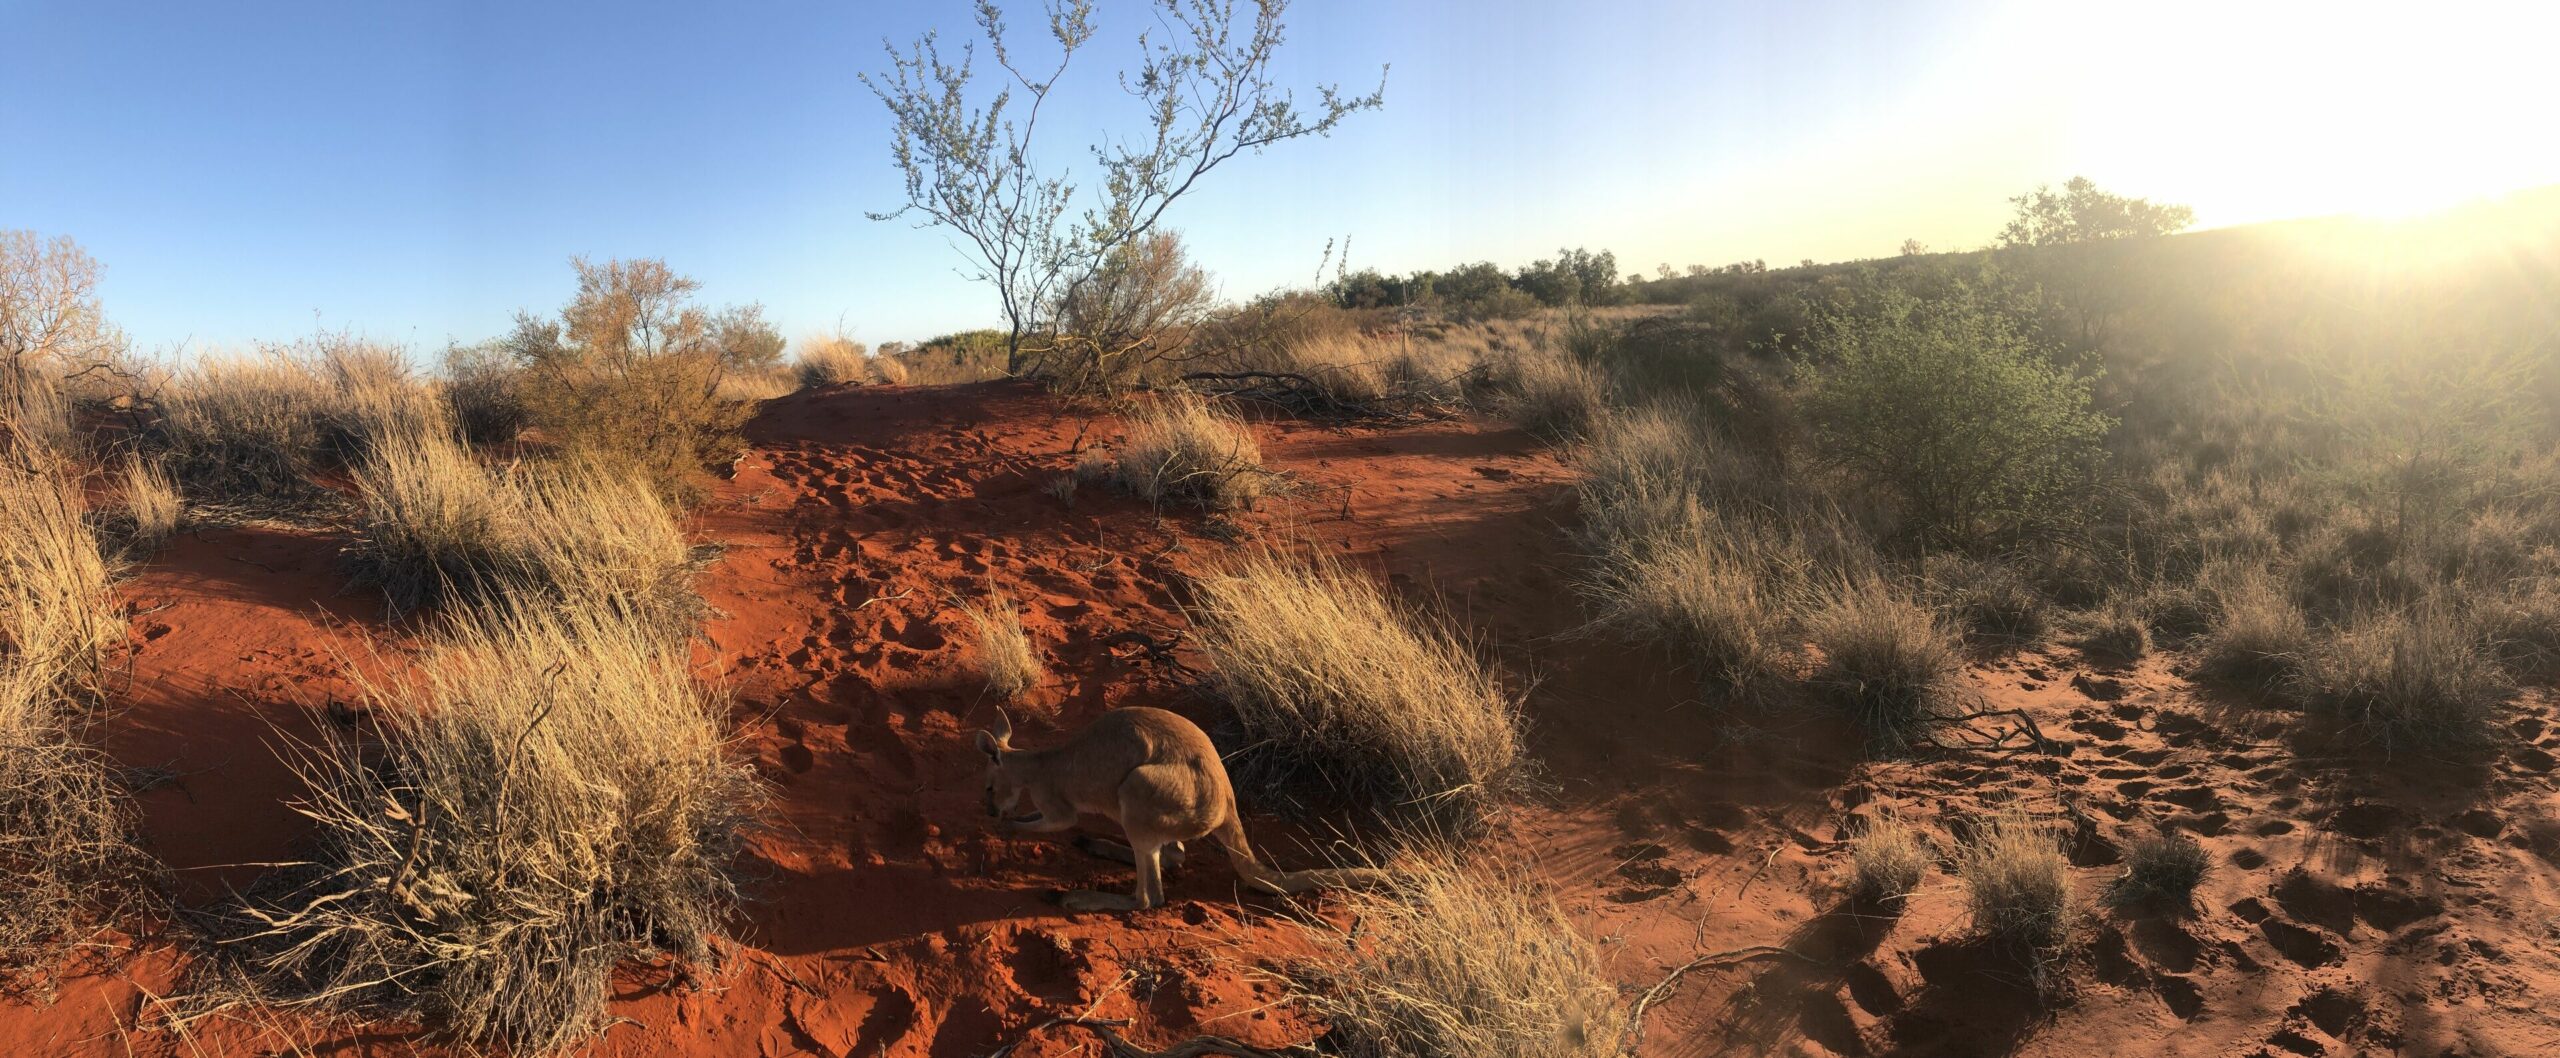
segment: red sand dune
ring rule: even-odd
[[[1558,634],[1571,628],[1571,471],[1517,430],[1477,422],[1348,431],[1280,421],[1259,426],[1268,459],[1304,487],[1238,520],[1251,540],[1312,540],[1448,605],[1526,683],[1532,743],[1553,792],[1491,839],[1548,877],[1632,997],[1699,953],[1783,943],[1797,956],[1732,960],[1688,975],[1646,1016],[1643,1055],[2560,1054],[2560,1020],[2541,1001],[2560,971],[2549,909],[2560,892],[2551,703],[2525,702],[2512,749],[2490,772],[2297,752],[2261,714],[2199,695],[2158,656],[2129,671],[2101,671],[2065,647],[1984,663],[1973,676],[1991,705],[2024,709],[2068,752],[1868,763],[1849,732],[1814,717],[1747,730],[1719,723],[1660,662]],[[1179,666],[1111,636],[1179,632],[1178,574],[1230,550],[1202,521],[1087,487],[1069,505],[1043,488],[1118,425],[1016,385],[836,389],[772,401],[749,429],[753,449],[700,514],[700,535],[727,548],[699,584],[716,613],[696,654],[703,675],[733,689],[735,731],[779,796],[743,862],[757,895],[732,960],[710,988],[681,988],[632,972],[596,1055],[983,1055],[1012,1042],[1021,1057],[1095,1053],[1089,1036],[1028,1028],[1060,1012],[1134,1018],[1133,1037],[1155,1046],[1206,1031],[1270,1046],[1305,1041],[1322,1029],[1277,1000],[1270,972],[1309,954],[1281,900],[1244,895],[1216,856],[1174,874],[1169,907],[1130,915],[1064,915],[1041,898],[1052,887],[1126,888],[1128,870],[986,825],[968,732],[988,715],[965,669],[966,622],[948,598],[998,587],[1027,604],[1025,623],[1053,675],[1015,720],[1035,746],[1111,707],[1156,705],[1217,721]],[[344,667],[403,640],[336,567],[341,537],[227,527],[186,534],[134,578],[131,682],[109,731],[120,764],[168,771],[141,799],[150,849],[172,867],[180,899],[199,902],[294,854],[296,783],[278,748],[313,737],[313,710],[357,699]],[[1885,801],[1939,833],[2011,798],[2086,821],[2073,847],[2077,891],[2091,904],[2128,837],[2163,819],[2200,836],[2217,863],[2189,920],[2090,916],[2077,931],[2062,990],[2040,998],[2009,963],[1967,942],[1961,893],[1939,872],[1897,921],[1847,914],[1836,897],[1849,821]],[[68,975],[55,999],[0,1002],[0,1055],[404,1054],[439,1050],[430,1037],[398,1026],[334,1026],[244,1010],[179,1021],[184,941],[148,937]],[[1248,815],[1266,856],[1295,867],[1313,859],[1285,825]]]

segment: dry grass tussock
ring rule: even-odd
[[[1861,906],[1898,910],[1901,902],[1916,890],[1934,856],[1931,844],[1923,831],[1889,810],[1871,817],[1850,843],[1851,872],[1848,895]]]
[[[2327,635],[2309,656],[2297,676],[2297,688],[2306,705],[2389,747],[2458,748],[2486,746],[2498,735],[2500,707],[2516,692],[2513,684],[2461,614],[2438,604],[2403,611],[2369,614]]]
[[[1313,969],[1300,978],[1301,997],[1331,1025],[1330,1041],[1348,1058],[1438,1058],[1456,1055],[1501,1055],[1510,1058],[1605,1058],[1619,1054],[1628,1017],[1593,945],[1579,934],[1558,904],[1519,872],[1463,868],[1443,858],[1418,858],[1397,865],[1392,883],[1384,889],[1340,893],[1363,939],[1351,939],[1321,923],[1308,927],[1318,948],[1352,947],[1354,955],[1338,964]]]
[[[248,354],[209,354],[176,372],[160,399],[162,416],[149,440],[174,478],[202,500],[259,506],[297,503],[322,494],[310,479],[312,471],[361,462],[378,439],[409,436],[449,421],[442,393],[411,369],[400,351],[341,338],[325,338],[315,342],[262,348]]]
[[[1606,412],[1611,382],[1603,370],[1548,347],[1517,358],[1499,375],[1508,394],[1502,406],[1512,418],[1535,435],[1550,442],[1566,443],[1583,437]]]
[[[1807,619],[1809,638],[1823,659],[1813,681],[1825,695],[1856,718],[1878,745],[1892,750],[1909,744],[1920,726],[1950,710],[1964,663],[1959,636],[1934,610],[1877,576],[1850,580],[1833,587],[1825,603]]]
[[[1984,822],[1956,854],[1957,873],[1966,888],[1968,910],[1977,931],[1992,939],[2029,948],[2048,948],[2061,940],[2067,929],[2070,898],[2069,867],[2054,833],[2021,810],[2011,808]]]
[[[121,517],[119,526],[128,546],[144,551],[158,548],[176,531],[183,515],[183,498],[174,480],[154,461],[138,455],[129,457],[120,474]]]
[[[2212,870],[2209,853],[2192,837],[2182,833],[2165,833],[2138,837],[2127,846],[2125,866],[2119,876],[2111,882],[2103,897],[2109,906],[2128,911],[2162,910],[2181,911],[2191,908],[2193,892]]]
[[[776,366],[762,369],[732,369],[721,376],[718,383],[718,396],[725,401],[750,404],[789,395],[801,388],[796,373],[788,367]]]
[[[78,489],[55,469],[0,466],[0,818],[0,974],[43,967],[60,947],[76,944],[115,913],[117,901],[130,892],[146,863],[131,841],[133,812],[127,796],[87,737],[102,691],[104,651],[124,634],[125,622],[114,608],[108,565],[85,519]]]
[[[576,459],[536,464],[503,474],[481,464],[450,433],[431,431],[380,442],[356,474],[360,500],[357,540],[348,553],[357,580],[381,588],[395,611],[404,613],[456,599],[495,602],[523,590],[567,606],[600,608],[663,630],[689,628],[697,605],[686,585],[692,558],[674,510],[649,483],[631,471]]]
[[[1159,508],[1169,503],[1190,503],[1209,510],[1248,508],[1271,487],[1271,473],[1263,467],[1261,452],[1249,426],[1239,418],[1191,394],[1173,393],[1146,404],[1133,414],[1127,439],[1117,451],[1115,478],[1122,486]]]
[[[540,1054],[603,1030],[617,966],[666,954],[696,965],[714,959],[713,936],[734,913],[739,894],[729,868],[761,792],[751,770],[731,754],[715,703],[687,677],[684,652],[656,632],[598,609],[522,609],[452,621],[410,681],[374,688],[381,745],[323,724],[333,739],[299,762],[308,791],[296,807],[315,824],[313,860],[267,876],[221,922],[236,982],[267,1003],[422,1020],[469,1044]]]
[[[818,335],[802,339],[791,367],[800,388],[808,389],[843,383],[863,381],[869,374],[867,351],[861,343],[836,335]]]
[[[1042,680],[1045,672],[1022,624],[1014,600],[999,591],[978,604],[960,603],[960,608],[977,629],[974,642],[976,663],[989,691],[1005,701],[1016,700]]]
[[[1197,578],[1192,616],[1218,685],[1235,709],[1254,752],[1246,755],[1248,776],[1260,770],[1275,786],[1309,779],[1389,820],[1427,823],[1460,835],[1478,828],[1525,782],[1528,762],[1519,740],[1516,701],[1446,619],[1390,600],[1372,578],[1326,560],[1297,561],[1263,550],[1232,561]]]

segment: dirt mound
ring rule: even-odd
[[[725,549],[699,583],[714,612],[693,660],[735,695],[734,730],[779,795],[745,857],[756,902],[712,988],[631,972],[597,1055],[984,1055],[1019,1039],[1016,1056],[1092,1054],[1091,1037],[1029,1028],[1060,1013],[1129,1018],[1141,1043],[1212,1033],[1277,1047],[1321,1030],[1283,1003],[1273,973],[1310,956],[1282,901],[1244,893],[1219,857],[1195,857],[1171,878],[1169,906],[1130,915],[1064,915],[1041,897],[1052,888],[1126,888],[1129,869],[986,825],[969,736],[992,703],[970,674],[968,622],[953,603],[998,589],[1024,604],[1023,622],[1050,675],[1014,712],[1021,744],[1038,745],[1112,707],[1158,705],[1219,728],[1221,707],[1197,691],[1181,607],[1185,571],[1253,541],[1306,539],[1444,603],[1527,685],[1531,742],[1553,794],[1507,821],[1494,850],[1548,875],[1633,997],[1701,953],[1783,944],[1785,953],[1711,962],[1664,990],[1645,1015],[1644,1054],[2531,1054],[2560,1048],[2560,1023],[2533,999],[2560,971],[2540,913],[2560,891],[2550,769],[2560,729],[2549,702],[2525,703],[2514,752],[2482,770],[2403,760],[2386,769],[2300,752],[2262,712],[2200,696],[2169,657],[2108,668],[2061,647],[1981,665],[1971,677],[1990,705],[2031,716],[2059,752],[2014,749],[1873,763],[1848,731],[1815,718],[1737,726],[1694,704],[1694,685],[1659,662],[1571,637],[1571,471],[1520,431],[1466,420],[1380,431],[1259,423],[1266,459],[1297,481],[1290,493],[1228,518],[1151,508],[1099,485],[1060,488],[1084,447],[1112,442],[1121,425],[1013,384],[828,389],[771,401],[747,430],[753,447],[699,516],[698,535]],[[407,648],[368,594],[349,591],[329,533],[229,527],[186,534],[129,583],[136,639],[109,749],[136,777],[151,849],[172,866],[181,902],[201,902],[296,854],[295,780],[278,751],[358,708],[344,666]],[[1969,939],[1957,885],[1939,868],[1899,916],[1849,908],[1836,899],[1853,821],[1889,802],[1947,847],[1974,819],[2016,801],[2064,829],[2083,909],[2066,962],[2040,968]],[[0,1054],[256,1053],[295,1038],[321,1054],[407,1053],[428,1043],[397,1026],[330,1027],[248,1010],[181,1021],[182,940],[147,936],[130,957],[83,961],[53,1000],[0,1003]],[[2095,905],[2131,837],[2166,828],[2196,835],[2215,861],[2191,916],[2124,917]],[[1248,814],[1268,857],[1303,867],[1311,830]]]

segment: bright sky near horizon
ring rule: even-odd
[[[1764,257],[1773,264],[1890,255],[1907,236],[1944,249],[1988,243],[2018,191],[2083,173],[2110,190],[2193,205],[2203,227],[2342,212],[2394,213],[2560,180],[2548,46],[2560,23],[2548,5],[2451,0],[2423,5],[2176,0],[2108,4],[1970,0],[1888,4],[1504,0],[1437,4],[1297,0],[1280,66],[1288,83],[1368,87],[1387,63],[1386,110],[1357,116],[1331,139],[1287,144],[1219,170],[1169,217],[1230,297],[1311,280],[1329,238],[1350,238],[1351,264],[1400,272],[1486,258],[1511,267],[1570,245],[1612,250],[1626,271]],[[657,256],[702,281],[708,303],[760,301],[788,335],[842,324],[875,343],[991,323],[997,308],[940,233],[863,217],[899,202],[882,109],[854,77],[883,63],[879,44],[939,25],[952,42],[973,32],[966,1],[758,3],[138,4],[107,0],[0,0],[0,226],[73,236],[106,266],[106,309],[146,349],[232,345],[342,328],[427,350],[499,334],[516,308],[555,309],[572,290],[569,256]],[[1103,33],[1082,57],[1053,157],[1076,159],[1093,129],[1130,127],[1133,116],[1108,77],[1133,54],[1135,0],[1103,0]],[[1037,13],[1016,2],[1017,31],[1037,33]]]

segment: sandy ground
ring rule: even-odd
[[[1119,424],[1010,384],[839,389],[772,401],[748,430],[753,449],[698,516],[698,535],[725,548],[699,585],[714,611],[694,660],[732,693],[734,731],[778,796],[741,864],[756,896],[726,966],[701,988],[635,968],[594,1055],[983,1056],[1011,1043],[1021,1058],[1096,1053],[1090,1036],[1031,1027],[1059,1013],[1131,1018],[1134,1038],[1158,1046],[1204,1031],[1271,1046],[1311,1040],[1322,1029],[1280,1000],[1275,975],[1316,952],[1291,921],[1327,905],[1246,895],[1216,856],[1174,873],[1168,907],[1129,915],[1064,915],[1042,897],[1051,888],[1125,888],[1129,870],[985,825],[968,735],[990,712],[968,671],[968,629],[953,594],[1009,592],[1052,675],[1017,712],[1018,744],[1040,745],[1111,707],[1159,705],[1219,728],[1222,707],[1196,690],[1189,650],[1158,654],[1116,635],[1178,638],[1183,573],[1257,540],[1310,540],[1450,608],[1530,691],[1526,713],[1549,793],[1507,819],[1491,850],[1546,875],[1632,998],[1699,954],[1775,944],[1787,953],[1725,960],[1687,975],[1645,1017],[1642,1055],[2526,1055],[2560,1053],[2560,1020],[2539,999],[2560,976],[2552,916],[2560,827],[2551,802],[2558,724],[2541,698],[2518,703],[2511,747],[2490,763],[2375,758],[2296,740],[2287,715],[2198,692],[2173,656],[2108,670],[2063,647],[1982,660],[1970,676],[1989,707],[2024,710],[2060,748],[1868,761],[1849,731],[1818,717],[1746,728],[1720,721],[1663,662],[1571,637],[1571,471],[1518,430],[1464,420],[1383,431],[1262,423],[1265,455],[1300,487],[1225,526],[1086,487],[1070,503],[1046,490],[1084,445],[1115,438]],[[339,571],[340,537],[276,529],[210,528],[184,535],[128,583],[136,634],[108,745],[119,764],[155,776],[141,796],[148,847],[169,865],[180,902],[207,902],[296,852],[291,753],[357,695],[348,667],[395,660],[409,643]],[[190,950],[183,930],[136,928],[66,970],[55,996],[0,999],[0,1055],[436,1054],[433,1039],[405,1026],[323,1024],[278,1011],[179,1017]],[[2081,910],[2067,957],[2040,968],[1968,940],[1960,890],[1941,870],[1897,917],[1857,912],[1837,897],[1853,821],[1888,803],[1948,844],[1976,819],[2012,800],[2067,822]],[[2216,862],[2191,916],[2122,917],[2095,901],[2130,837],[2164,826],[2198,835]],[[1265,856],[1293,868],[1315,860],[1303,829],[1250,810]]]

